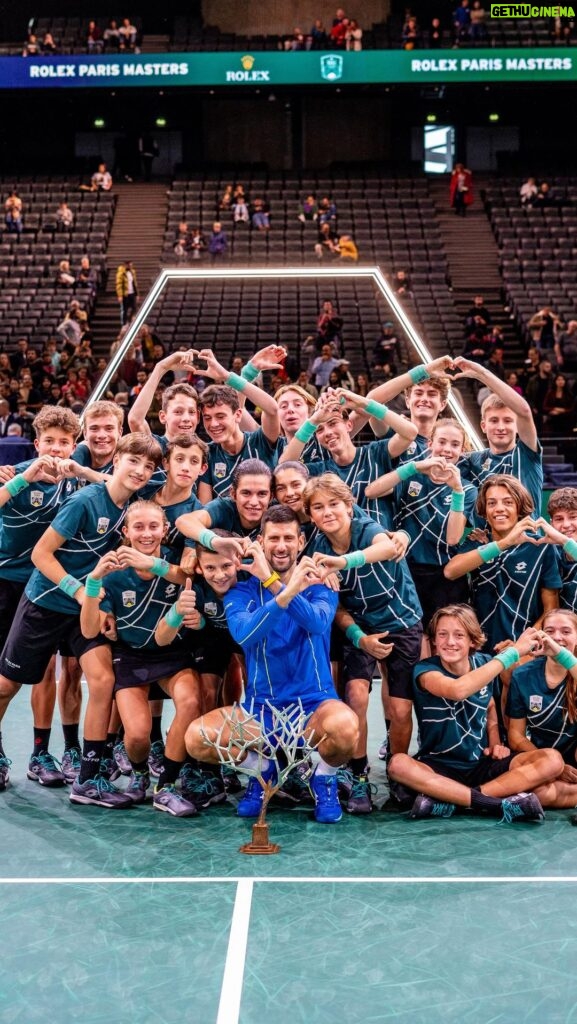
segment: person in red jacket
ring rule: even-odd
[[[457,163],[455,166],[451,176],[450,187],[450,205],[454,210],[456,215],[466,216],[467,207],[471,205],[473,201],[473,179],[472,172],[461,163]]]

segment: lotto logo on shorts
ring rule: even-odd
[[[105,517],[99,517],[97,525],[97,533],[102,535],[106,533],[109,527],[110,519]]]
[[[122,591],[122,600],[123,606],[127,608],[131,608],[135,606],[136,600],[136,595],[135,591],[131,590],[132,591]]]

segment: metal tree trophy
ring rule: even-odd
[[[263,790],[263,802],[258,818],[252,829],[252,841],[240,847],[240,852],[247,854],[273,854],[279,852],[281,846],[270,842],[266,817],[267,809],[271,798],[283,785],[297,762],[307,758],[317,748],[323,737],[313,744],[314,730],[305,735],[306,724],[310,716],[299,701],[280,709],[267,701],[259,713],[247,712],[235,703],[229,713],[222,710],[222,723],[213,740],[203,732],[204,743],[216,751],[221,764],[230,765],[238,771],[257,779]],[[263,779],[263,762],[265,758],[275,769],[275,776],[269,780]],[[244,757],[250,750],[257,754],[258,762],[252,767],[245,766]]]

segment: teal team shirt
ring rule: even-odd
[[[199,482],[204,482],[212,487],[214,495],[220,497],[226,497],[231,489],[233,474],[243,461],[250,459],[259,459],[272,469],[276,460],[276,443],[271,443],[260,428],[251,432],[243,432],[244,439],[240,452],[236,454],[231,454],[225,451],[222,446],[211,441],[208,446],[207,469],[205,473],[199,477]]]
[[[76,490],[76,480],[64,480],[58,483],[33,482],[30,486],[11,499],[0,511],[0,579],[26,583],[34,567],[31,561],[31,552],[46,530],[52,523],[62,505]],[[16,475],[24,472],[35,460],[30,460],[14,466]]]
[[[539,442],[535,452],[519,439],[514,447],[507,452],[500,454],[491,453],[490,448],[472,452],[462,458],[458,464],[463,478],[479,489],[484,480],[489,476],[506,474],[511,475],[520,481],[529,492],[534,503],[536,516],[540,515],[543,485],[542,448]],[[475,525],[484,525],[483,517],[475,516]]]
[[[420,746],[416,756],[426,760],[433,768],[436,763],[464,772],[470,770],[482,757],[488,742],[487,731],[487,713],[493,694],[492,681],[477,692],[462,700],[452,700],[434,695],[423,689],[419,682],[420,677],[430,671],[440,672],[450,679],[458,679],[443,667],[440,657],[434,656],[418,663],[413,670],[415,712],[418,721]],[[476,652],[469,657],[470,670],[477,669],[492,659],[490,655]]]
[[[185,545],[186,537],[176,528],[176,520],[181,516],[196,511],[202,510],[203,507],[195,495],[192,493],[189,499],[169,505],[158,505],[165,513],[168,523],[168,530],[162,545],[169,549],[170,554],[169,559],[176,562],[180,561]]]
[[[497,558],[471,571],[472,603],[487,639],[486,650],[493,650],[496,644],[507,639],[517,639],[527,627],[534,624],[542,613],[541,589],[560,590],[562,584],[555,553],[551,546],[538,547],[528,542],[504,550]],[[478,549],[478,543],[467,540],[459,546],[459,553]]]
[[[392,633],[399,632],[418,623],[423,615],[415,587],[405,561],[383,561],[353,569],[339,571],[341,583],[339,595],[340,602],[353,616],[357,624],[369,634],[386,630]],[[383,528],[364,513],[354,510],[351,528],[351,542],[348,550],[353,551],[369,547],[376,536],[383,534]],[[335,554],[326,535],[319,532],[314,541],[314,550],[326,554]]]
[[[167,613],[177,599],[181,589],[178,585],[170,582],[165,578],[156,576],[150,580],[143,580],[134,569],[129,568],[111,574],[103,580],[105,594],[100,606],[102,611],[110,612],[116,617],[116,629],[119,642],[133,649],[173,650],[184,645],[183,634],[189,632],[183,627],[169,647],[159,648],[154,639],[154,633],[159,622]]]
[[[565,680],[557,687],[551,688],[547,685],[545,673],[546,658],[541,657],[520,666],[513,671],[507,701],[506,714],[513,719],[526,719],[529,737],[537,748],[557,748],[562,754],[571,753],[571,763],[575,765],[574,751],[577,740],[577,723],[570,722],[565,708],[566,688]]]
[[[326,454],[315,434],[305,445],[298,460],[308,465],[310,462],[314,462],[324,459]],[[277,442],[276,459],[277,463],[288,445],[288,439],[282,435]]]
[[[316,476],[329,472],[334,473],[350,487],[356,503],[373,519],[378,521],[384,530],[393,530],[393,504],[391,496],[369,499],[365,495],[366,487],[380,476],[391,471],[394,467],[389,451],[389,439],[370,442],[357,448],[352,462],[344,466],[338,465],[325,451],[323,459],[307,464],[310,475]]]
[[[557,563],[562,583],[562,587],[560,595],[560,608],[566,608],[577,614],[577,561],[568,558],[564,552],[560,549],[556,547]]]
[[[67,573],[83,582],[102,556],[120,545],[122,538],[121,529],[128,505],[119,508],[110,497],[105,483],[87,485],[65,503],[50,525],[66,540],[56,553],[56,558]],[[53,611],[59,611],[69,615],[79,615],[79,606],[75,599],[69,597],[37,569],[35,569],[26,588],[26,595],[31,602]]]
[[[260,533],[260,523],[256,526],[247,529],[242,525],[234,499],[218,497],[212,500],[203,506],[199,503],[198,507],[209,514],[211,522],[211,529],[222,529],[237,534],[242,537],[248,537],[251,541],[256,540]],[[192,538],[187,538],[186,547],[194,547],[196,543]]]
[[[414,477],[400,483],[394,490],[395,512],[394,525],[396,530],[405,530],[411,539],[406,554],[409,564],[444,566],[457,551],[457,546],[450,546],[446,540],[448,522],[453,491],[448,485],[436,485],[427,477],[417,473]],[[477,495],[476,487],[464,483],[464,515],[468,521],[473,512]]]

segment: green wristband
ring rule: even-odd
[[[563,546],[563,551],[573,560],[577,561],[577,541],[572,539],[568,539]]]
[[[153,560],[153,564],[149,571],[154,575],[161,577],[166,577],[170,570],[170,566],[168,562],[164,559],[155,557]]]
[[[430,378],[430,375],[425,366],[421,365],[413,368],[409,372],[409,376],[411,380],[412,384],[418,384]]]
[[[381,421],[384,420],[389,411],[388,407],[384,404],[370,399],[365,406],[365,412],[370,416]]]
[[[216,535],[213,531],[209,529],[203,528],[200,532],[199,536],[198,541],[201,545],[209,550],[214,551],[214,540]]]
[[[295,439],[304,444],[308,443],[315,434],[318,428],[318,425],[310,422],[310,420],[306,420],[298,429],[295,434]]]
[[[343,556],[345,561],[345,569],[359,568],[366,564],[366,557],[364,551],[358,550],[349,553]]]
[[[496,660],[500,661],[504,669],[508,669],[518,662],[520,659],[519,651],[514,647],[510,647],[494,656]]]
[[[464,512],[465,496],[464,492],[454,491],[453,490],[451,499],[450,510],[452,512],[456,512],[460,513]]]
[[[242,367],[241,373],[241,377],[250,383],[254,381],[259,375],[260,371],[249,361],[247,364]]]
[[[401,481],[405,481],[410,478],[417,474],[418,470],[414,461],[412,462],[404,463],[397,467],[396,471]]]
[[[567,670],[570,670],[576,666],[577,666],[577,658],[569,651],[565,648],[563,648],[554,656],[554,660]]]
[[[244,391],[248,382],[243,377],[238,375],[234,373],[230,373],[224,383],[232,388],[236,391],[240,392]]]
[[[168,626],[172,628],[179,629],[184,621],[185,616],[177,612],[176,605],[173,605],[169,610],[165,617],[165,620]]]
[[[360,642],[367,634],[356,624],[352,624],[346,628],[345,636],[350,640],[356,648],[360,648]]]
[[[99,597],[102,589],[102,582],[100,579],[96,579],[90,575],[88,575],[85,582],[85,591],[87,596],[95,598]]]
[[[58,586],[68,597],[73,598],[76,593],[82,586],[82,582],[69,574],[68,574],[59,581]]]
[[[487,563],[498,557],[501,553],[501,549],[499,548],[498,543],[494,541],[481,546],[477,550],[482,562]]]
[[[4,486],[12,498],[30,486],[29,482],[25,478],[22,474],[18,474],[4,484]]]

